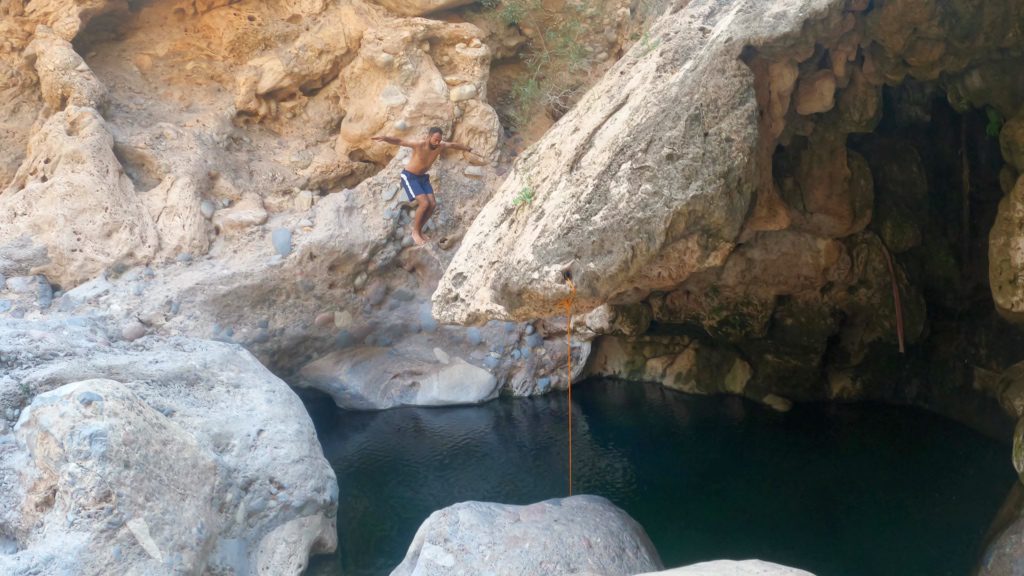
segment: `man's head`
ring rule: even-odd
[[[443,130],[439,127],[431,127],[428,132],[428,142],[431,148],[433,149],[439,146],[442,140]]]

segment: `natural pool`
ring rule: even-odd
[[[802,568],[821,576],[967,576],[976,562],[984,534],[1015,479],[1008,447],[961,425],[917,409],[879,405],[798,405],[786,415],[734,397],[691,397],[652,385],[596,380],[573,389],[574,492],[603,495],[631,514],[648,532],[668,568],[717,558],[758,558]],[[310,405],[324,451],[337,472],[340,486],[338,555],[314,560],[309,574],[386,575],[401,561],[420,523],[433,511],[460,501],[476,500],[523,504],[567,495],[566,397],[562,394],[528,399],[502,399],[482,406],[432,409],[407,408],[371,413],[339,411],[322,404]]]

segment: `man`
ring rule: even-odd
[[[415,201],[417,206],[413,222],[412,237],[416,245],[424,245],[429,239],[422,232],[423,227],[432,215],[436,207],[436,202],[428,173],[430,168],[444,150],[451,149],[466,151],[472,153],[471,147],[460,144],[442,141],[442,130],[438,127],[429,128],[427,140],[412,141],[386,136],[376,136],[371,139],[390,144],[412,148],[412,156],[400,177],[402,186],[410,203]]]

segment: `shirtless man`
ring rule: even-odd
[[[412,148],[413,154],[401,176],[401,182],[409,202],[415,201],[417,206],[413,222],[412,237],[416,245],[424,245],[429,239],[422,232],[422,228],[433,214],[436,206],[436,202],[428,173],[430,168],[444,150],[451,149],[473,152],[470,146],[442,141],[442,129],[437,127],[429,128],[427,140],[412,141],[386,136],[376,136],[371,140]]]

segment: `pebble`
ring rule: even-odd
[[[313,205],[315,201],[313,192],[308,190],[300,190],[294,201],[294,205],[297,210],[302,211],[309,210]]]
[[[269,320],[267,319],[262,319],[257,322],[257,327],[261,329],[265,330],[269,328]]]
[[[36,276],[22,276],[18,277],[12,277],[7,279],[5,284],[10,291],[17,294],[30,294],[36,291],[39,280]]]
[[[537,384],[538,390],[543,393],[548,391],[551,386],[551,379],[547,377],[543,377],[537,380]]]
[[[335,339],[335,345],[341,348],[350,347],[355,341],[355,337],[350,331],[346,330],[340,330]]]
[[[358,290],[364,287],[366,283],[367,279],[367,275],[365,272],[361,272],[355,279],[353,283],[354,288]]]
[[[144,292],[144,288],[142,284],[138,282],[132,284],[132,291],[133,295],[137,296],[141,296]]]
[[[179,313],[180,309],[180,302],[176,301],[172,301],[171,305],[169,310],[172,315],[176,315]]]
[[[528,324],[525,328],[525,334],[530,335],[531,335],[535,332],[535,328],[532,324]]]
[[[450,100],[453,102],[458,102],[472,99],[477,96],[477,89],[475,85],[471,84],[464,84],[453,88],[450,92]]]
[[[793,405],[791,401],[783,397],[773,394],[769,394],[762,399],[762,400],[766,405],[779,412],[785,413],[791,410]]]
[[[525,359],[530,357],[531,356],[531,352],[529,348],[524,347],[519,350],[520,354],[521,357]]]
[[[480,344],[483,340],[482,334],[479,328],[472,327],[466,330],[466,341],[472,346],[476,346]]]
[[[513,360],[519,360],[521,356],[521,352],[517,349],[512,351],[511,356]]]
[[[49,308],[53,301],[53,290],[47,281],[41,281],[38,287],[37,298],[37,303],[41,309],[45,309]]]
[[[155,277],[155,272],[152,268],[147,266],[144,270],[143,273],[146,278],[150,278],[151,279]]]
[[[484,171],[482,167],[478,166],[469,166],[464,169],[464,173],[466,176],[475,177],[479,178],[484,176]]]
[[[488,356],[483,359],[483,364],[488,368],[493,369],[497,368],[500,363],[499,359],[492,356]]]
[[[121,330],[121,336],[125,341],[132,342],[142,337],[146,334],[146,327],[137,321],[131,321],[123,326]]]
[[[354,320],[352,314],[347,311],[334,311],[333,318],[334,327],[338,329],[345,328],[353,324]]]
[[[327,312],[323,312],[317,315],[314,321],[314,325],[322,328],[332,326],[334,325],[334,312],[329,311]]]
[[[213,216],[216,210],[216,207],[213,202],[205,198],[200,205],[200,212],[205,219],[210,220]]]
[[[392,297],[396,300],[403,302],[411,301],[416,297],[413,293],[407,290],[403,289],[397,289],[392,293]]]
[[[176,261],[182,263],[187,263],[192,262],[193,256],[189,253],[188,252],[177,254]]]
[[[530,335],[526,337],[526,344],[531,348],[535,348],[543,346],[543,339],[539,334],[535,333]]]
[[[292,231],[286,228],[277,228],[272,233],[271,238],[274,248],[281,257],[286,257],[291,253],[292,249],[291,245],[292,239]]]
[[[411,236],[407,236],[402,239],[401,244],[402,247],[405,248],[411,247],[414,243],[414,242]]]
[[[450,357],[446,352],[439,348],[435,347],[433,351],[435,358],[442,364],[446,365],[450,363]]]

